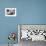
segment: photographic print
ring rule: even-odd
[[[5,16],[16,16],[16,8],[5,8]]]
[[[46,41],[46,25],[28,25],[24,24],[26,25],[19,25],[20,29],[19,31],[20,31],[20,36],[20,40],[25,39],[25,40],[38,41]],[[19,32],[18,32],[18,33],[19,33]]]
[[[34,46],[34,42],[36,44],[38,44],[39,42],[39,45],[42,45],[40,43],[41,43],[45,42],[46,40],[46,25],[37,25],[25,24],[19,24],[18,27],[18,40],[20,44],[20,46],[28,46],[26,45],[31,46],[33,44]]]

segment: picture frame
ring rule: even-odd
[[[5,16],[12,17],[14,17],[15,16],[16,18],[16,8],[5,8]]]

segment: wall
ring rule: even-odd
[[[17,24],[46,24],[46,0],[0,0],[0,44],[7,44],[8,42],[7,35],[8,37],[9,32],[13,31],[11,32],[17,32],[15,33],[19,32],[17,30]],[[9,8],[9,7],[13,8],[11,7],[17,8],[17,16],[15,17],[5,17],[4,10],[5,8]],[[17,44],[17,39],[16,42]]]

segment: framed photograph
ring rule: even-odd
[[[16,8],[5,8],[5,16],[16,16]]]
[[[21,40],[25,40],[38,41],[46,41],[46,25],[42,24],[44,25],[40,25],[36,24],[38,25],[34,24],[36,25],[30,24],[19,24],[18,27],[18,39],[19,37],[18,41],[20,42]]]

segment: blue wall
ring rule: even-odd
[[[46,24],[46,0],[0,0],[0,45],[1,43],[5,44],[6,43],[7,45],[8,41],[7,37],[9,33],[10,32],[16,32],[17,34],[17,24]],[[15,17],[6,17],[4,11],[5,8],[10,8],[8,7],[13,8],[11,7],[17,8],[17,16]],[[17,43],[17,40],[16,41]]]

